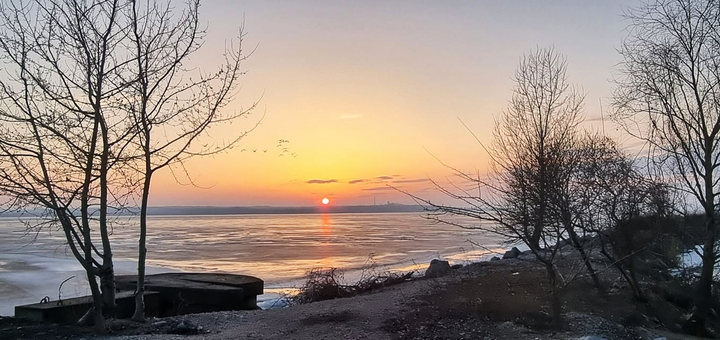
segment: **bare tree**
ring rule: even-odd
[[[521,61],[515,75],[516,83],[515,92],[508,109],[500,115],[494,133],[494,142],[490,154],[493,160],[491,166],[499,181],[505,184],[509,200],[522,203],[517,209],[517,218],[523,225],[523,233],[527,235],[528,241],[532,248],[538,249],[540,236],[544,227],[551,218],[551,209],[552,191],[561,179],[570,154],[578,125],[582,120],[582,105],[585,96],[567,82],[566,72],[567,64],[566,60],[552,49],[539,50],[534,53],[526,56]]]
[[[128,131],[125,116],[114,108],[119,93],[126,86],[115,73],[125,62],[117,56],[125,33],[118,18],[123,6],[120,1],[96,1],[91,3],[66,0],[29,2],[7,1],[0,4],[0,57],[5,71],[0,81],[0,192],[10,199],[9,208],[44,208],[51,222],[37,226],[60,225],[72,253],[86,271],[94,303],[90,314],[98,329],[104,329],[102,312],[110,313],[114,307],[115,286],[108,211],[112,204],[121,202],[119,191],[110,194],[110,186],[124,187],[123,178],[112,171],[116,158],[128,144]],[[96,279],[101,279],[99,288]]]
[[[717,203],[720,159],[720,87],[720,5],[714,0],[655,0],[643,6],[630,10],[628,16],[631,21],[629,33],[620,50],[625,60],[620,67],[622,73],[615,96],[616,116],[628,132],[647,142],[653,153],[651,158],[666,177],[676,182],[676,189],[693,198],[705,215],[706,233],[703,240],[702,269],[697,291],[695,311],[684,327],[687,332],[702,333],[710,307],[714,265],[717,260]]]
[[[652,240],[658,236],[659,227],[669,220],[669,216],[673,213],[673,204],[666,186],[640,167],[634,157],[626,154],[614,140],[600,134],[589,134],[578,147],[582,150],[582,159],[575,173],[577,183],[574,187],[575,195],[580,198],[581,212],[578,216],[578,228],[587,234],[594,235],[594,241],[599,243],[600,252],[613,264],[630,286],[635,297],[644,302],[645,296],[636,274],[636,261],[639,255],[648,252],[648,247],[653,245]]]
[[[589,133],[584,136],[576,136],[573,141],[573,146],[565,151],[566,155],[557,174],[558,179],[550,189],[551,195],[550,206],[554,216],[564,228],[568,243],[578,254],[595,286],[601,294],[606,294],[605,289],[601,282],[598,274],[592,263],[590,256],[596,245],[592,240],[594,233],[588,231],[583,224],[590,211],[594,208],[587,193],[592,192],[594,188],[588,186],[588,182],[584,180],[584,169],[589,169],[588,164],[593,162],[597,153],[596,146],[592,141],[597,137]]]
[[[229,149],[256,127],[258,123],[246,131],[240,131],[229,140],[219,143],[200,141],[214,126],[233,122],[250,114],[256,105],[224,114],[220,110],[232,99],[237,89],[239,77],[244,74],[240,64],[248,57],[242,53],[242,27],[239,40],[224,53],[225,63],[215,72],[210,74],[200,73],[193,78],[183,64],[201,45],[204,32],[199,26],[198,18],[199,0],[188,1],[186,10],[175,17],[169,3],[163,5],[151,0],[147,1],[131,0],[132,10],[128,12],[131,31],[130,37],[133,61],[130,74],[133,78],[132,92],[128,93],[127,107],[138,133],[134,143],[138,148],[140,156],[138,171],[142,180],[142,188],[140,192],[140,227],[138,269],[135,310],[132,320],[144,321],[144,306],[147,217],[151,180],[157,171],[166,167],[181,166],[190,157],[215,154]]]
[[[215,72],[207,73],[186,68],[189,57],[200,48],[205,33],[198,20],[199,0],[189,0],[179,15],[168,2],[149,0],[97,0],[92,1],[56,0],[31,2],[13,1],[0,5],[0,56],[7,74],[0,82],[0,192],[11,199],[6,208],[44,208],[49,221],[37,226],[59,225],[65,233],[70,249],[86,271],[95,307],[80,322],[92,321],[103,330],[103,314],[111,315],[116,295],[110,238],[112,212],[138,204],[140,209],[137,301],[134,319],[144,320],[144,289],[148,203],[152,178],[158,170],[175,167],[185,174],[184,161],[191,157],[215,154],[230,149],[260,122],[220,142],[208,140],[211,128],[248,116],[257,104],[227,112],[222,111],[237,93],[242,63],[248,57],[241,49],[243,34],[224,51],[224,62]]]
[[[458,206],[437,204],[415,197],[431,210],[430,218],[443,222],[455,224],[442,217],[447,214],[467,216],[484,221],[492,222],[485,229],[502,236],[511,243],[521,242],[527,245],[538,260],[546,269],[551,289],[553,320],[555,327],[561,327],[561,290],[579,274],[575,267],[564,274],[559,273],[558,263],[562,257],[560,240],[567,240],[567,227],[561,219],[558,198],[563,192],[559,187],[566,188],[575,155],[574,144],[577,138],[577,126],[582,120],[582,105],[584,96],[568,83],[566,75],[567,61],[552,49],[539,49],[522,58],[515,75],[516,86],[509,108],[496,119],[493,145],[487,150],[491,157],[490,173],[487,179],[452,168],[465,183],[448,188],[436,184],[441,191],[458,202]],[[476,228],[471,226],[458,225],[465,228]],[[467,182],[473,184],[468,190]]]

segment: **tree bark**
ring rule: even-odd
[[[693,314],[685,323],[682,328],[687,333],[700,336],[706,336],[705,328],[707,315],[709,314],[712,301],[712,288],[714,269],[714,264],[716,258],[714,248],[716,242],[715,227],[715,220],[712,215],[708,217],[707,228],[707,235],[705,241],[703,250],[701,274],[696,293],[696,308]]]
[[[551,291],[551,302],[552,324],[553,329],[558,330],[562,329],[562,305],[561,301],[560,290],[557,284],[557,279],[555,270],[551,262],[546,264],[546,268],[549,280]]]
[[[567,230],[571,239],[571,243],[575,249],[579,252],[588,272],[596,288],[601,295],[606,295],[607,292],[601,282],[599,278],[590,261],[590,259],[579,239],[576,232],[570,226]]]
[[[146,260],[147,250],[146,245],[147,223],[147,215],[150,185],[153,172],[150,168],[151,166],[149,158],[146,162],[146,171],[148,171],[144,182],[140,216],[140,233],[139,242],[137,283],[135,299],[135,310],[131,320],[141,322],[145,322],[144,307],[144,294],[145,288]],[[149,152],[145,154],[149,157]],[[147,143],[149,144],[149,138]]]

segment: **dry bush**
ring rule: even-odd
[[[309,271],[307,275],[307,280],[299,290],[298,294],[287,299],[291,305],[304,304],[319,301],[348,297],[370,292],[377,289],[388,286],[405,282],[411,279],[414,271],[406,273],[393,273],[387,272],[380,274],[374,273],[370,275],[366,275],[366,270],[360,278],[355,284],[344,284],[344,272],[336,268],[316,268]]]

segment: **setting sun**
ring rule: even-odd
[[[323,206],[324,205],[330,204],[328,203],[330,202],[328,198],[323,198],[321,202],[322,202]]]

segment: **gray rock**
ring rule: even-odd
[[[188,335],[192,335],[200,333],[202,331],[202,327],[194,324],[188,321],[181,321],[180,323],[172,326],[167,330],[168,335],[169,334]]]
[[[512,249],[506,252],[505,253],[502,258],[505,259],[511,259],[516,258],[521,254],[520,250],[516,247],[513,247]]]
[[[451,266],[451,269],[459,269],[463,267],[463,265],[461,264],[455,264]]]
[[[495,256],[491,258],[490,261],[496,261],[501,260],[501,258],[497,256]]]
[[[433,259],[425,273],[425,277],[430,278],[440,277],[445,275],[449,273],[451,269],[448,261],[439,260],[437,259]]]
[[[570,243],[568,240],[563,239],[558,242],[557,241],[556,247],[560,249],[561,249],[571,244]]]
[[[607,340],[607,339],[603,337],[594,336],[590,335],[592,336],[586,336],[575,338],[571,338],[571,340]]]
[[[526,250],[528,251],[521,252],[517,257],[519,259],[526,261],[532,261],[537,260],[537,258],[535,254],[530,250]]]
[[[644,340],[668,340],[668,338],[657,333],[657,330],[648,329],[643,327],[638,327],[634,329],[634,330],[639,339]]]

